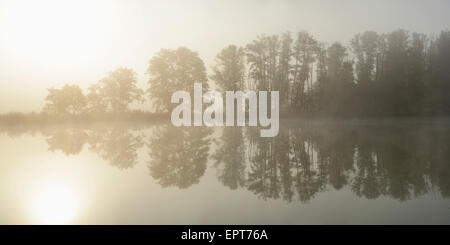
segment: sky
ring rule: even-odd
[[[437,36],[441,30],[450,30],[450,1],[442,0],[423,1],[419,0],[312,0],[308,1],[258,0],[233,0],[229,1],[209,0],[152,0],[75,0],[71,1],[59,0],[0,0],[0,113],[40,111],[44,104],[48,87],[60,87],[65,84],[77,84],[84,89],[95,83],[111,71],[120,67],[132,68],[138,73],[138,86],[146,89],[148,77],[146,73],[148,62],[161,48],[174,48],[185,46],[199,53],[207,68],[212,66],[216,54],[223,48],[230,44],[245,45],[253,40],[259,34],[278,34],[288,31],[295,32],[306,30],[319,40],[329,44],[338,40],[346,45],[354,35],[369,29],[382,33],[402,28],[411,31]],[[138,108],[145,109],[147,103]]]

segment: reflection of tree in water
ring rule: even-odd
[[[117,167],[120,169],[126,169],[134,167],[136,164],[138,159],[137,151],[144,143],[141,135],[133,132],[125,127],[119,127],[109,128],[102,130],[94,130],[90,132],[88,141],[90,145],[90,150],[97,153],[102,158],[107,161],[112,165]]]
[[[439,129],[432,126],[427,127],[395,125],[384,127],[349,127],[342,129],[325,129],[320,132],[327,137],[327,141],[337,141],[342,143],[334,145],[334,151],[342,153],[346,152],[344,168],[342,172],[346,177],[351,189],[356,195],[367,198],[377,198],[383,194],[402,201],[428,193],[434,185],[433,181],[436,177],[435,169],[439,167],[448,167],[450,158],[448,151],[449,137],[441,141],[436,135],[448,135],[448,129]],[[441,195],[448,196],[442,189],[448,187],[448,184],[437,185],[441,190]],[[436,151],[445,147],[443,158],[436,159],[440,155]],[[450,178],[450,172],[446,171],[446,176]],[[349,161],[351,155],[353,155],[353,161]],[[347,163],[351,163],[352,167]]]
[[[387,195],[400,200],[408,200],[415,196],[419,196],[428,192],[430,186],[428,185],[430,176],[428,155],[429,155],[428,141],[430,136],[425,132],[397,129],[381,130],[377,129],[373,129],[370,135],[361,135],[365,133],[361,130],[356,138],[357,150],[355,161],[357,171],[352,185],[352,189],[358,196],[362,196],[368,198],[376,198],[382,195]]]
[[[289,136],[286,131],[281,131],[277,137],[271,138],[261,138],[259,135],[259,129],[253,128],[249,128],[247,131],[247,136],[249,140],[248,153],[250,163],[247,184],[247,188],[264,199],[269,198],[278,198],[282,195],[285,200],[291,200],[293,195],[292,186],[293,179],[292,176],[292,164],[289,159],[292,153],[289,148]]]
[[[356,170],[356,174],[352,181],[351,186],[352,190],[359,196],[363,196],[370,199],[379,197],[382,194],[386,184],[383,177],[384,173],[382,172],[385,170],[378,165],[378,156],[379,156],[371,146],[366,144],[362,144],[356,148],[355,159]]]
[[[194,184],[198,183],[200,178],[204,175],[206,169],[209,149],[210,140],[208,136],[211,134],[211,129],[203,127],[174,127],[170,125],[166,125],[155,128],[154,133],[149,142],[150,158],[149,167],[151,176],[158,181],[162,187],[175,186],[181,188],[187,188]]]
[[[244,142],[243,127],[224,127],[223,130],[222,135],[219,141],[218,147],[215,153],[212,157],[215,161],[215,165],[218,169],[218,179],[226,186],[233,190],[243,186],[245,181],[244,170],[245,172],[245,147]]]
[[[449,148],[450,140],[450,133],[432,132],[431,139],[429,145],[429,151],[428,159],[430,163],[430,168],[431,174],[430,181],[433,188],[437,187],[443,196],[450,197],[450,152]]]
[[[80,153],[85,143],[89,143],[89,150],[90,150],[96,153],[103,159],[112,165],[122,169],[132,168],[137,162],[137,149],[143,146],[143,141],[142,136],[136,133],[124,126],[115,126],[111,127],[86,129],[75,128],[69,127],[50,130],[45,130],[44,134],[47,138],[46,140],[49,146],[49,150],[52,151],[60,150],[67,155],[76,155]]]
[[[63,152],[66,156],[73,155],[77,155],[82,151],[83,147],[87,140],[87,135],[85,131],[81,129],[75,128],[61,128],[56,130],[44,131],[43,133],[46,137],[47,144],[49,145],[49,150],[53,152],[59,150]]]
[[[288,201],[298,199],[303,202],[310,200],[318,193],[333,188],[337,190],[347,188],[353,191],[357,196],[372,199],[385,195],[401,201],[407,200],[437,189],[444,197],[450,197],[450,154],[448,147],[450,142],[449,129],[425,125],[410,127],[392,125],[379,127],[370,126],[329,125],[325,126],[301,125],[301,127],[283,128],[278,136],[273,138],[259,138],[259,130],[255,128],[246,128],[247,143],[245,150],[248,156],[248,168],[237,162],[237,158],[232,158],[233,154],[240,156],[244,155],[237,142],[233,142],[231,130],[225,131],[215,155],[222,173],[224,168],[230,176],[234,176],[234,186],[224,181],[223,174],[218,177],[225,185],[235,188],[242,186],[243,181],[245,187],[263,199],[282,199]]]
[[[350,183],[350,174],[352,174],[354,170],[353,162],[355,154],[355,147],[353,143],[353,130],[347,131],[340,129],[333,132],[337,137],[332,137],[328,134],[320,133],[320,129],[307,129],[302,132],[313,132],[312,138],[314,139],[318,158],[317,160],[322,169],[321,173],[326,180],[322,180],[324,183],[328,182],[334,189],[339,190]]]
[[[218,180],[230,189],[245,188],[263,199],[282,199],[288,201],[299,200],[303,202],[313,199],[317,193],[332,189],[348,189],[360,197],[371,199],[387,196],[401,201],[410,199],[431,192],[438,192],[445,197],[450,197],[450,128],[444,124],[419,125],[409,124],[376,126],[372,125],[339,125],[334,124],[318,125],[301,124],[281,127],[279,135],[273,138],[260,138],[258,128],[223,127],[222,136],[218,138],[217,148],[211,158],[216,164]],[[185,189],[197,183],[206,170],[211,130],[203,127],[186,127],[176,128],[169,125],[157,126],[149,142],[151,160],[148,165],[152,176],[163,186],[175,186]],[[112,127],[98,127],[86,129],[78,127],[47,127],[39,129],[5,128],[0,129],[7,134],[13,136],[41,131],[45,137],[50,151],[60,151],[67,155],[75,155],[81,152],[85,143],[90,144],[88,148],[113,165],[121,169],[133,167],[137,162],[137,151],[143,144],[142,135],[136,130],[116,125]]]
[[[264,199],[271,198],[276,199],[282,197],[284,200],[291,201],[295,195],[294,190],[298,194],[298,198],[302,201],[310,200],[324,185],[323,181],[324,177],[322,171],[314,160],[313,147],[310,141],[296,131],[282,130],[278,136],[273,138],[263,138],[259,137],[259,129],[253,128],[249,128],[247,136],[249,137],[249,153],[250,169],[248,175],[248,183],[247,188]]]
[[[290,133],[292,139],[290,148],[292,149],[293,155],[291,159],[294,171],[294,183],[300,201],[307,201],[312,199],[316,193],[324,189],[327,179],[326,170],[321,162],[317,161],[315,142],[311,139],[316,131],[311,130],[306,133],[300,128],[298,129],[293,129]]]

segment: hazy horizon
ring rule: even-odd
[[[412,0],[387,1],[325,0],[320,1],[206,0],[187,1],[89,0],[0,0],[0,155],[3,160],[0,165],[0,224],[121,224],[173,225],[240,224],[267,225],[332,224],[450,224],[450,14],[450,1],[436,0],[432,1]],[[270,233],[270,240],[274,242],[281,233]],[[258,239],[254,236],[245,235],[250,242]],[[170,239],[170,234],[164,231],[164,239]]]
[[[162,48],[173,48],[185,46],[198,53],[209,70],[216,54],[223,48],[230,44],[243,45],[250,42],[260,34],[279,34],[286,31],[295,32],[305,30],[309,32],[319,40],[329,44],[337,40],[346,45],[355,34],[368,30],[384,33],[400,29],[437,36],[441,30],[449,30],[450,17],[448,13],[450,1],[402,1],[375,1],[369,2],[353,1],[250,1],[84,1],[14,1],[0,0],[0,109],[0,113],[15,111],[23,112],[40,111],[45,103],[44,99],[49,87],[60,87],[67,83],[76,84],[85,90],[111,71],[119,67],[131,68],[138,73],[138,87],[146,89],[148,77],[146,73],[149,60]],[[148,103],[138,108],[146,108]]]

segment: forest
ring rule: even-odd
[[[296,33],[286,32],[279,35],[260,35],[243,47],[229,45],[219,52],[209,70],[196,52],[186,47],[180,47],[176,49],[161,49],[149,62],[147,71],[148,79],[148,87],[145,91],[137,86],[137,73],[131,69],[122,67],[113,71],[93,85],[86,92],[75,84],[68,84],[60,88],[49,88],[45,106],[40,113],[34,115],[35,119],[51,115],[58,118],[92,115],[126,115],[131,113],[154,116],[167,114],[171,110],[170,100],[172,93],[178,90],[191,91],[195,82],[202,83],[204,91],[214,87],[222,91],[279,91],[280,97],[281,116],[344,117],[441,117],[450,115],[450,31],[442,31],[438,37],[429,36],[400,29],[389,33],[380,33],[369,31],[357,34],[346,44],[336,42],[329,44],[319,41],[309,33],[304,31]],[[148,99],[153,107],[143,111],[130,110],[130,105],[136,102],[141,103]],[[0,121],[19,121],[27,116],[17,113],[0,116]]]

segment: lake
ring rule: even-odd
[[[281,120],[279,135],[273,138],[261,138],[257,127],[174,127],[170,124],[118,123],[0,126],[0,224],[450,224],[450,123],[447,119],[437,120],[426,119],[408,120],[292,120]]]

